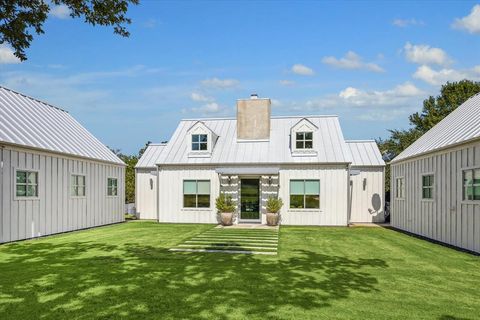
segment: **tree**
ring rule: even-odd
[[[480,82],[476,82],[468,80],[463,80],[458,82],[448,82],[440,88],[440,95],[436,97],[431,96],[423,101],[423,107],[421,112],[417,112],[409,116],[409,120],[411,128],[404,130],[390,130],[390,137],[386,139],[377,139],[377,143],[383,155],[387,155],[390,160],[404,150],[449,114],[473,95],[480,92]],[[388,165],[386,171],[385,183],[387,193],[390,189],[390,173]]]
[[[140,0],[0,0],[0,44],[7,43],[11,45],[14,50],[14,55],[23,61],[27,59],[25,51],[30,45],[33,39],[32,30],[38,35],[44,33],[43,29],[43,25],[47,18],[52,6],[64,5],[69,9],[71,18],[83,18],[85,22],[92,25],[113,26],[114,32],[124,37],[128,37],[129,33],[124,25],[131,23],[131,19],[127,18],[126,15],[129,5],[137,5]]]

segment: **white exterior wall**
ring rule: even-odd
[[[281,166],[279,176],[273,176],[272,185],[268,185],[268,176],[261,176],[261,203],[262,223],[266,223],[265,210],[265,202],[269,195],[274,195],[277,191],[278,180],[280,180],[278,193],[285,203],[281,211],[283,225],[347,225],[347,184],[348,174],[346,166],[324,165],[289,165]],[[169,166],[161,169],[159,175],[159,222],[210,223],[218,223],[215,205],[215,199],[220,193],[220,179],[213,166],[181,166],[173,167]],[[320,179],[320,209],[310,210],[289,209],[289,183],[291,179]],[[183,183],[185,179],[206,180],[211,180],[211,208],[189,209],[183,208]],[[230,186],[226,186],[222,180],[223,187],[236,201],[238,197],[238,179],[243,176],[233,176]]]
[[[355,175],[350,177],[351,183],[351,199],[350,222],[359,223],[379,223],[384,222],[384,167],[356,167],[352,166],[351,170],[359,170],[361,174]]]
[[[394,227],[468,250],[480,252],[480,201],[462,201],[462,170],[469,168],[480,168],[480,141],[438,152],[419,158],[403,161],[399,163],[393,163],[391,167],[392,196],[391,207],[391,220]],[[434,173],[434,200],[422,200],[422,174]],[[404,177],[405,187],[405,199],[395,199],[395,181],[396,177]]]
[[[125,170],[123,166],[64,156],[56,154],[40,152],[8,146],[0,149],[1,164],[0,177],[0,242],[7,242],[97,226],[124,221],[124,178]],[[15,169],[38,171],[38,198],[32,199],[15,198]],[[86,197],[76,198],[70,196],[70,184],[71,174],[81,174],[86,176]],[[118,197],[107,197],[107,177],[118,178]]]
[[[135,200],[137,214],[140,219],[157,219],[156,194],[157,183],[156,168],[145,169],[136,169],[136,202]],[[152,174],[153,171],[156,174]]]

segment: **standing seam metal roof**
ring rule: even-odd
[[[9,89],[0,86],[0,142],[50,151],[120,164],[124,164],[117,156],[89,132],[67,112],[63,110]]]
[[[352,166],[385,166],[385,163],[383,159],[377,144],[374,140],[350,140],[345,142],[346,143],[351,153],[353,161],[352,162]]]
[[[391,161],[393,163],[410,158],[442,149],[468,141],[480,138],[480,93],[470,98],[447,116]]]
[[[282,163],[348,163],[352,161],[350,152],[346,145],[337,116],[310,116],[306,117],[271,117],[271,128],[269,141],[237,142],[237,124],[236,119],[212,119],[182,120],[165,148],[158,159],[157,164],[255,164]],[[293,156],[290,147],[290,129],[299,121],[305,118],[309,120],[318,127],[318,138],[314,140],[314,149],[318,153],[312,156]],[[187,132],[190,127],[200,120],[218,136],[211,157],[190,157],[190,143]]]
[[[166,145],[165,143],[156,144],[154,143],[150,143],[138,161],[135,167],[136,168],[155,168],[160,155],[164,149]]]

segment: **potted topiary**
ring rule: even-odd
[[[283,202],[281,198],[269,197],[266,204],[267,213],[266,214],[267,225],[272,226],[276,226],[279,222],[280,215],[279,212],[283,205]]]
[[[219,219],[221,224],[225,226],[233,225],[233,221],[235,216],[236,204],[232,199],[233,198],[229,195],[220,195],[216,200],[216,207],[218,211],[220,219]]]

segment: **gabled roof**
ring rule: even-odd
[[[480,138],[480,94],[476,94],[461,105],[402,152],[392,160],[392,163],[450,147],[466,142]]]
[[[374,140],[350,140],[345,142],[346,143],[351,153],[353,161],[351,166],[385,166],[385,163],[383,159],[377,144]]]
[[[270,139],[266,141],[259,141],[237,142],[237,126],[236,119],[229,118],[225,119],[201,119],[205,125],[218,135],[217,142],[210,157],[197,158],[188,156],[191,147],[190,142],[186,139],[188,129],[199,120],[182,120],[173,135],[170,141],[161,154],[157,164],[257,164],[280,163],[351,163],[351,157],[343,136],[337,116],[303,116],[301,117],[271,117],[271,124]],[[319,152],[313,156],[293,156],[290,147],[290,129],[305,117],[318,128],[318,138],[314,142],[314,148]]]
[[[155,168],[160,155],[166,146],[166,143],[152,143],[148,145],[148,146],[137,163],[135,167],[136,168]]]
[[[67,112],[40,101],[0,86],[0,143],[10,144],[87,158],[124,165],[120,159],[81,125]]]

